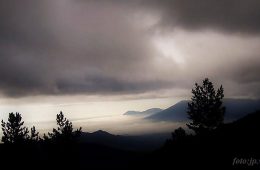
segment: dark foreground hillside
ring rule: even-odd
[[[144,154],[127,151],[120,150],[99,145],[91,144],[74,144],[72,145],[26,145],[8,146],[0,145],[1,161],[1,167],[8,169],[12,169],[16,168],[21,169],[29,168],[36,169],[54,169],[52,168],[61,169],[121,169],[125,169],[130,167],[136,162],[143,159]]]
[[[201,136],[187,136],[180,138],[177,140],[171,140],[167,141],[164,147],[155,153],[151,155],[151,160],[147,162],[150,166],[165,169],[169,169],[166,167],[195,167],[211,169],[214,168],[251,168],[260,169],[260,146],[259,148],[260,140],[260,111],[253,113],[248,115],[243,118],[236,121],[232,123],[226,124],[221,127],[210,134],[205,135]]]
[[[145,168],[143,169],[178,169],[186,167],[215,168],[260,168],[260,119],[260,111],[247,115],[247,116],[235,122],[224,125],[210,134],[206,134],[202,136],[193,136],[189,135],[176,139],[168,140],[162,148],[155,151],[129,151],[121,149],[117,149],[98,144],[84,143],[79,143],[58,145],[42,143],[41,142],[30,145],[0,145],[1,164],[1,168],[12,169],[16,168],[37,169],[41,168],[48,169],[129,169]]]

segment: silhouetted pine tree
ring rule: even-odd
[[[14,144],[18,144],[33,143],[40,141],[39,132],[37,132],[34,126],[31,129],[31,135],[29,135],[29,131],[27,127],[23,126],[24,125],[24,121],[22,121],[22,117],[21,114],[17,113],[9,113],[9,115],[8,122],[1,121],[2,129],[3,133],[2,140],[5,144],[10,144],[10,143]]]
[[[9,115],[8,122],[4,122],[3,119],[1,122],[3,134],[2,138],[2,142],[7,143],[5,144],[12,143],[17,144],[26,142],[29,136],[28,135],[29,131],[28,128],[23,126],[24,122],[22,119],[21,114],[17,113],[9,113]]]
[[[80,136],[82,131],[81,132],[81,127],[75,131],[73,131],[73,127],[72,122],[71,122],[66,118],[64,116],[62,112],[59,113],[61,114],[57,114],[56,119],[58,127],[57,129],[53,128],[53,132],[52,133],[48,133],[48,136],[44,134],[44,139],[47,141],[58,143],[67,143],[75,141],[76,138]]]
[[[201,86],[196,83],[195,84],[195,88],[191,90],[193,95],[191,99],[191,102],[188,103],[188,112],[189,118],[193,121],[189,123],[188,122],[187,126],[198,134],[204,133],[212,130],[216,128],[223,123],[224,117],[225,107],[222,106],[222,100],[224,96],[224,90],[221,84],[220,88],[215,91],[213,84],[208,80],[210,79],[206,78]]]

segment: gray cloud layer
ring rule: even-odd
[[[259,33],[260,29],[260,22],[258,21],[260,17],[260,1],[258,0],[200,0],[196,1],[192,0],[166,0],[162,1],[155,0],[151,1],[147,1],[144,6],[152,6],[155,10],[158,9],[162,16],[161,24],[168,26],[180,26],[190,30],[199,29],[205,29],[210,28],[223,31],[235,32],[250,33]]]
[[[194,81],[206,76],[212,77],[216,80],[225,84],[232,89],[230,94],[247,95],[250,88],[253,96],[260,96],[260,92],[256,88],[260,81],[258,74],[260,66],[259,58],[260,40],[258,36],[260,24],[260,5],[258,0],[227,0],[223,1],[209,0],[194,1],[190,0],[156,1],[96,1],[70,0],[22,1],[9,0],[0,2],[0,90],[2,94],[9,96],[80,94],[134,94],[173,88],[190,88]],[[170,43],[175,43],[176,54],[184,60],[184,64],[176,63],[176,56],[165,56],[164,51],[165,46],[157,48],[157,42],[163,42],[170,38]],[[236,89],[231,87],[237,83],[245,85]]]

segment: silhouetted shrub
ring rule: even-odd
[[[180,140],[186,137],[187,135],[185,130],[181,127],[179,127],[179,128],[175,130],[172,134],[173,140]]]
[[[225,92],[221,84],[220,88],[215,91],[213,84],[208,80],[210,79],[206,78],[201,86],[196,83],[195,84],[195,88],[191,90],[193,95],[191,99],[191,102],[188,103],[188,112],[189,118],[193,121],[186,125],[188,126],[188,127],[196,132],[196,134],[201,134],[206,133],[214,129],[223,123],[224,117],[225,107],[222,106],[222,100],[224,96],[223,92]]]
[[[36,131],[35,127],[34,125],[31,129],[30,137],[28,138],[28,142],[35,144],[36,143],[40,141],[41,139],[39,136],[39,132]]]

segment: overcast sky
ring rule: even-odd
[[[6,1],[1,0],[0,24],[0,89],[2,94],[8,97],[16,97],[36,95],[93,94],[107,95],[136,94],[171,89],[190,88],[190,84],[203,78],[207,77],[229,86],[225,89],[234,95],[251,95],[259,97],[259,86],[260,40],[259,36],[260,28],[260,2],[256,0],[226,0],[222,1],[210,0],[201,0],[197,1],[187,0],[152,1],[125,1],[113,0],[103,1],[67,0],[27,1],[23,2],[10,0]]]
[[[56,101],[68,103],[75,103],[95,99],[95,101],[118,100],[116,101],[129,100],[171,98],[189,98],[191,89],[196,81],[200,81],[207,76],[217,85],[223,84],[226,97],[237,97],[260,98],[260,92],[260,0],[163,0],[133,0],[129,1],[117,0],[49,0],[40,1],[30,0],[0,0],[0,100],[2,104],[19,103],[25,104],[32,103],[60,103]],[[169,102],[164,105],[157,101],[154,106],[167,106]],[[140,108],[133,104],[131,108]]]

